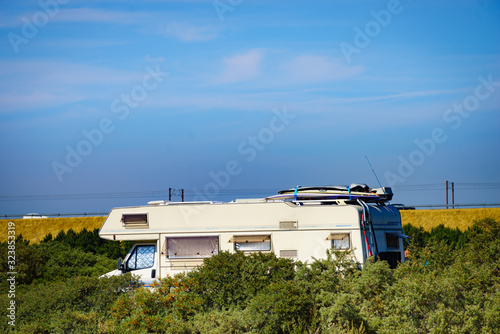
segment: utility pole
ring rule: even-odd
[[[184,203],[184,189],[175,189],[169,188],[169,202],[171,202],[172,198],[172,194],[174,194],[174,196],[179,196],[179,192],[180,194],[182,203],[183,201]]]
[[[454,210],[454,182],[451,183],[452,195],[452,207]]]
[[[446,181],[446,209],[450,208],[449,207],[449,200],[448,202],[449,194],[449,189],[451,185],[451,194],[452,198],[451,205],[453,210],[454,208],[454,182],[452,182]]]
[[[446,181],[446,209],[448,209],[448,193],[449,183],[450,182]]]

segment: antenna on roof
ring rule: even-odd
[[[367,157],[366,155],[365,157],[376,179],[380,187],[384,193],[384,195],[386,195],[385,193],[384,186],[383,188],[372,166],[368,158]]]

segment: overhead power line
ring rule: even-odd
[[[0,201],[19,201],[42,200],[70,200],[93,199],[124,198],[136,198],[153,197],[158,198],[162,197],[167,198],[169,197],[169,189],[164,190],[145,191],[127,192],[99,193],[66,194],[49,194],[27,195],[18,195],[0,196]],[[229,189],[225,190],[220,190],[218,194],[221,195],[241,195],[266,194],[276,192],[276,189]],[[180,197],[182,193],[182,189],[177,189],[171,188],[171,195]],[[197,195],[194,191],[185,190],[185,195]]]
[[[437,190],[442,191],[446,185],[443,183],[435,183],[433,184],[407,185],[395,186],[392,188],[397,191],[428,191]],[[455,186],[455,189],[467,190],[482,189],[500,189],[500,183],[460,183],[454,182]]]
[[[24,201],[47,200],[88,200],[118,198],[148,198],[167,199],[169,196],[169,189],[161,190],[139,191],[119,192],[96,193],[64,194],[38,194],[16,195],[0,195],[0,201]],[[264,196],[276,193],[279,189],[257,188],[255,189],[220,189],[216,195],[219,196],[223,195],[228,196]],[[429,184],[399,185],[393,187],[395,192],[404,191],[444,191],[444,183],[431,183]],[[496,182],[492,183],[459,183],[455,182],[455,190],[500,190],[500,183]],[[181,189],[170,188],[171,196],[181,197]],[[185,196],[194,196],[198,194],[193,190],[185,189]],[[199,190],[203,193],[202,189]]]
[[[88,199],[120,198],[142,197],[159,196],[168,196],[169,192],[168,190],[154,191],[130,192],[102,193],[71,194],[56,194],[34,195],[22,195],[4,196],[0,196],[0,201],[7,201],[40,200],[65,200]]]
[[[408,185],[403,185],[391,187],[395,190],[402,191],[428,190],[436,190],[444,188],[442,183],[435,183],[433,184],[428,184]]]

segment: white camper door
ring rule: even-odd
[[[136,244],[131,251],[126,261],[126,265],[127,271],[134,275],[138,275],[145,286],[150,286],[154,280],[158,277],[158,265],[157,247],[156,243],[152,244]]]

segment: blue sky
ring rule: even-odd
[[[174,1],[110,1],[40,0],[2,3],[0,10],[0,154],[0,214],[90,212],[106,212],[115,206],[142,204],[150,200],[165,199],[168,188],[185,189],[186,199],[230,200],[234,198],[271,195],[278,190],[299,185],[330,185],[360,182],[379,187],[365,156],[369,159],[382,185],[394,187],[395,201],[410,204],[444,204],[446,180],[455,182],[455,203],[500,203],[500,126],[500,4],[496,1],[374,1],[262,1],[258,0]]]

